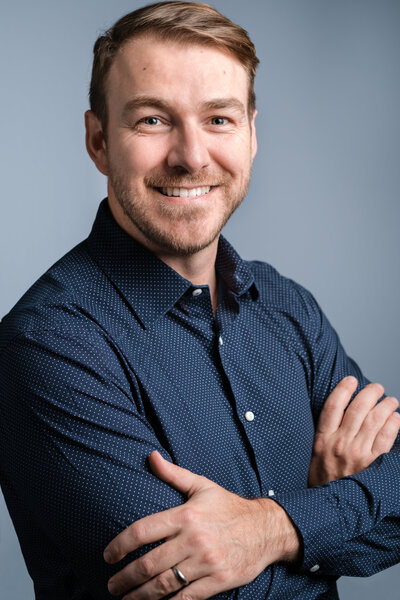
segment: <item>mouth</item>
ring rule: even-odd
[[[203,186],[199,187],[188,188],[180,187],[156,187],[155,189],[163,195],[169,197],[193,198],[206,195],[216,186]]]

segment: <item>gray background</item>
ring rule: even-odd
[[[216,0],[213,5],[250,31],[262,63],[257,80],[259,153],[255,160],[253,180],[248,197],[224,231],[244,257],[264,259],[312,290],[339,333],[346,348],[371,379],[383,382],[391,393],[400,395],[400,371],[398,367],[400,284],[398,268],[399,243],[398,239],[400,174],[399,163],[400,137],[400,1],[392,0],[291,0],[255,1]],[[83,113],[86,108],[92,46],[98,34],[123,14],[143,4],[134,0],[86,0],[73,2],[16,0],[1,3],[1,106],[0,165],[1,173],[0,272],[1,276],[0,315],[5,314],[34,280],[54,261],[88,234],[99,201],[105,194],[105,179],[96,171],[84,149]],[[33,599],[33,591],[4,502],[0,496],[0,596],[9,600]],[[342,579],[340,585],[341,599],[399,598],[400,566],[368,579]]]

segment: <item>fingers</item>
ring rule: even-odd
[[[227,584],[224,588],[220,586],[217,589],[215,579],[211,577],[205,577],[194,582],[187,586],[183,586],[178,582],[171,568],[169,571],[162,574],[163,580],[160,575],[161,587],[165,586],[165,590],[171,591],[164,591],[163,595],[139,588],[124,596],[122,600],[157,600],[166,596],[173,591],[181,590],[178,594],[174,595],[174,600],[206,600],[220,591],[230,588]],[[183,571],[180,564],[179,568]],[[175,578],[174,582],[171,578]]]
[[[161,573],[147,584],[136,589],[127,594],[123,598],[123,600],[157,600],[177,591],[182,587],[182,583],[179,582],[175,576],[171,568]]]
[[[152,550],[128,565],[112,577],[108,583],[108,587],[111,594],[118,595],[125,593],[135,587],[141,586],[141,593],[137,595],[137,598],[160,598],[170,593],[179,589],[182,585],[178,581],[171,568],[173,566],[177,564],[181,564],[185,565],[184,559],[188,558],[186,548],[176,544],[176,540],[168,540],[160,546]]]
[[[187,587],[181,590],[174,598],[174,600],[205,600],[220,592],[231,589],[228,581],[221,580],[221,582],[216,582],[215,577],[204,577],[204,578],[197,580]]]
[[[107,563],[112,564],[119,561],[130,552],[144,545],[164,539],[176,534],[179,529],[177,516],[183,507],[178,506],[159,513],[147,516],[133,523],[114,538],[108,545],[104,551],[104,559]]]
[[[358,383],[355,377],[349,376],[339,382],[328,397],[322,409],[318,424],[316,433],[320,434],[329,435],[333,434],[338,429],[342,422],[344,410],[350,401],[352,395],[355,391]]]
[[[156,476],[172,486],[176,489],[190,496],[201,487],[204,487],[207,481],[205,478],[195,474],[190,471],[172,463],[162,457],[158,451],[153,451],[149,457],[149,461],[152,471]]]
[[[383,386],[377,383],[371,383],[364,387],[356,396],[346,411],[342,422],[341,427],[343,434],[350,438],[358,433],[365,419],[375,405],[382,396],[384,392]]]
[[[387,397],[369,411],[362,424],[359,431],[355,437],[357,444],[366,448],[371,451],[378,433],[384,426],[386,422],[396,409],[398,408],[399,404],[395,398],[391,397]],[[381,435],[381,443],[384,441]]]
[[[177,533],[178,516],[182,508],[178,506],[159,513],[147,516],[132,524],[113,539],[104,551],[104,560],[112,564],[119,561],[128,553],[146,544],[158,541],[171,536]],[[186,493],[190,496],[199,490],[211,487],[215,484],[206,478],[195,474],[164,459],[159,452],[153,451],[150,455],[149,460],[152,471],[158,477],[180,491]]]
[[[372,454],[376,457],[386,452],[390,451],[395,441],[399,431],[400,427],[400,415],[398,412],[394,412],[387,420],[376,436],[372,448]]]
[[[185,577],[189,583],[186,587],[177,577],[173,571],[172,567],[167,569],[143,585],[124,596],[124,600],[157,600],[181,589],[187,591],[190,584],[195,579],[199,579],[204,577],[209,574],[205,568],[199,570],[199,564],[194,571],[193,561],[187,559],[182,562],[177,563],[178,568]]]

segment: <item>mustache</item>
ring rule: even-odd
[[[164,188],[195,187],[216,186],[223,185],[229,182],[231,177],[227,174],[226,175],[207,173],[186,174],[181,175],[177,174],[171,175],[151,175],[143,177],[145,185],[149,187]]]

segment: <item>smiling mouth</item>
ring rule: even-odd
[[[199,196],[205,195],[209,193],[211,189],[216,186],[203,186],[201,187],[189,188],[167,187],[160,187],[154,188],[162,194],[169,197],[193,198]]]

